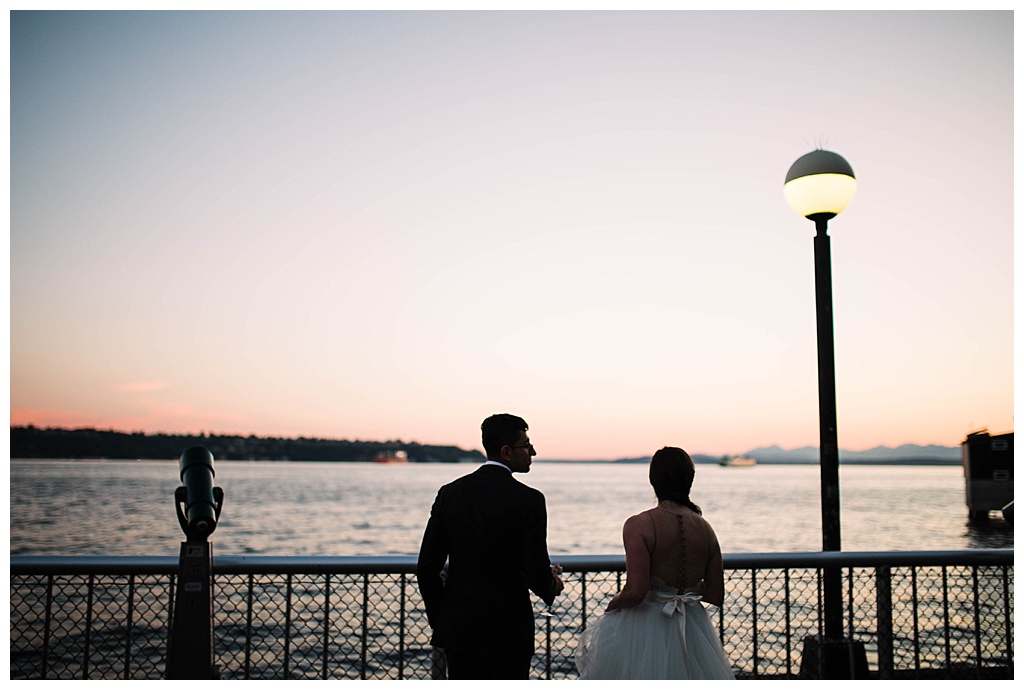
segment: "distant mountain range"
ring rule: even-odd
[[[894,448],[882,446],[863,451],[839,450],[839,464],[881,464],[960,465],[962,456],[961,446],[949,447],[945,446],[905,444]],[[819,460],[819,447],[811,446],[793,449],[785,449],[774,445],[749,450],[738,455],[752,457],[760,464],[817,464]],[[722,457],[694,453],[693,459],[696,464],[705,464],[718,463]],[[637,458],[625,458],[614,462],[632,463],[649,462],[650,456]]]
[[[852,451],[840,449],[839,458],[841,464],[846,463],[852,464],[861,463],[876,464],[885,463],[922,464],[960,464],[962,456],[961,446],[952,447],[933,445],[925,445],[905,444],[894,448],[882,446],[863,451]],[[819,448],[812,446],[789,450],[774,446],[751,449],[743,454],[754,458],[760,463],[817,463],[819,459]]]

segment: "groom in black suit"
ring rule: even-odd
[[[529,594],[531,590],[549,605],[564,586],[549,560],[546,541],[546,504],[542,493],[515,480],[513,472],[528,473],[535,451],[527,435],[528,426],[522,418],[508,414],[497,414],[485,419],[480,429],[487,460],[479,469],[439,489],[424,534],[417,564],[417,580],[433,635],[431,644],[446,651],[449,679],[528,679],[534,648],[534,613]]]

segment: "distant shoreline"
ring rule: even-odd
[[[56,427],[41,428],[30,426],[11,426],[10,458],[15,459],[80,459],[111,460],[178,459],[183,451],[192,446],[205,446],[217,461],[368,462],[387,452],[403,451],[411,463],[474,464],[485,460],[482,451],[449,445],[433,445],[397,440],[377,441],[312,438],[288,438],[209,434],[146,434],[84,428],[69,429]],[[961,464],[961,447],[907,444],[897,448],[879,447],[863,451],[839,451],[839,465],[904,465],[945,466]],[[817,447],[787,449],[771,446],[747,450],[742,455],[754,458],[757,465],[818,465]],[[606,459],[535,459],[540,463],[611,463],[616,464],[649,463],[650,455],[628,458]],[[702,465],[719,463],[723,456],[692,452],[694,462]]]
[[[840,461],[840,466],[961,466],[961,461],[938,458],[917,458],[915,459],[881,459]],[[118,458],[96,457],[12,457],[11,462],[177,462],[178,458]],[[307,463],[344,463],[361,462],[367,464],[377,464],[366,460],[314,460],[271,458],[215,458],[216,462],[243,463],[282,462]],[[646,464],[647,460],[630,459],[626,460],[589,460],[535,459],[533,464],[594,464],[607,465]],[[767,460],[750,467],[736,468],[723,468],[731,471],[754,470],[759,466],[793,466],[797,465],[816,466],[818,461],[799,459],[792,460]],[[483,460],[448,461],[421,460],[402,464],[450,464],[479,465]],[[694,460],[697,465],[718,465],[718,460]]]

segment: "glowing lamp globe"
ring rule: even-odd
[[[818,218],[827,219],[835,216],[847,207],[854,195],[856,182],[852,168],[844,158],[834,152],[818,149],[802,156],[793,163],[786,176],[784,191],[787,202],[800,215],[813,219]]]

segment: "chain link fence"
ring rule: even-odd
[[[799,678],[807,639],[818,635],[822,617],[822,568],[842,567],[846,636],[863,644],[870,674],[877,678],[1013,678],[1013,550],[935,553],[726,555],[726,607],[708,607],[738,678]],[[274,572],[275,558],[245,559],[258,567],[225,567],[215,558],[213,642],[215,663],[222,679],[421,679],[444,678],[444,656],[429,646],[430,631],[414,579],[415,558],[396,557],[374,571],[382,559],[337,559],[300,573],[291,564]],[[11,679],[158,679],[164,676],[177,570],[176,559],[161,559],[162,566],[141,568],[130,559],[106,559],[102,568],[67,567],[74,559],[12,559],[11,586]],[[624,582],[622,557],[561,557],[566,588],[548,613],[537,600],[537,652],[533,660],[533,679],[576,679],[574,656],[579,635],[602,611]]]

